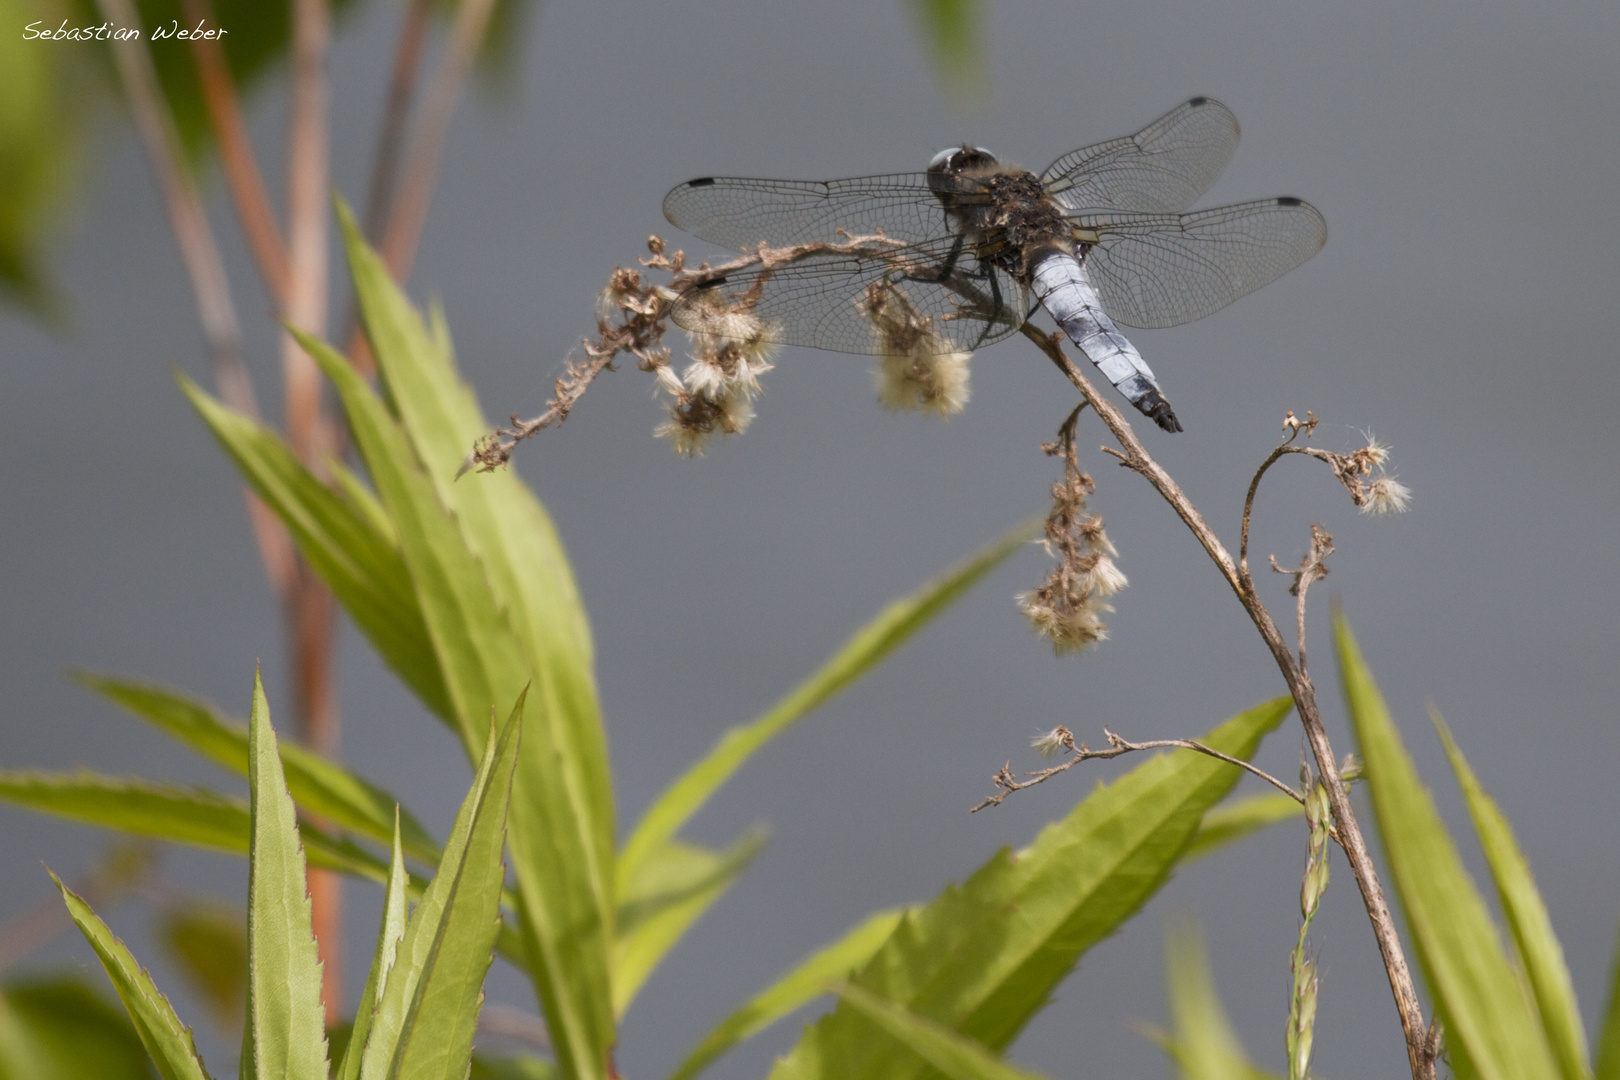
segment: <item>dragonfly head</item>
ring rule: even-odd
[[[970,175],[992,170],[1000,164],[992,152],[982,147],[971,147],[964,144],[940,151],[931,160],[927,170],[930,176],[955,176]]]

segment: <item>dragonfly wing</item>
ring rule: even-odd
[[[997,269],[975,265],[972,255],[960,255],[960,267],[951,260],[949,243],[901,247],[880,257],[835,254],[814,255],[775,269],[755,269],[731,275],[685,294],[673,307],[673,320],[685,329],[697,331],[712,323],[714,311],[749,311],[764,323],[766,340],[845,353],[879,355],[888,349],[873,317],[873,299],[881,297],[887,310],[912,312],[934,351],[971,351],[1016,331],[1029,311],[1026,291],[1012,277]]]
[[[1224,105],[1208,97],[1198,97],[1187,101],[1136,134],[1076,150],[1058,160],[1041,177],[1057,202],[1068,210],[1109,210],[1172,213],[1184,210],[1209,188],[1228,164],[1239,142],[1239,127],[1235,117]]]
[[[1097,241],[1084,254],[1084,264],[1110,315],[1121,324],[1145,328],[1169,327],[1202,318],[1272,281],[1314,255],[1326,241],[1326,225],[1318,210],[1297,198],[1281,197],[1215,208],[1184,215],[1126,214],[1079,215],[1072,218],[1082,236],[1094,234]]]
[[[930,191],[925,173],[865,177],[831,181],[794,181],[716,177],[693,179],[670,190],[663,203],[664,214],[672,224],[704,240],[739,251],[754,251],[761,242],[776,247],[842,240],[841,232],[857,236],[880,233],[904,243],[925,243],[950,232],[940,200]]]

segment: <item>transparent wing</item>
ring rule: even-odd
[[[879,232],[906,243],[925,243],[950,232],[940,201],[930,190],[925,173],[865,177],[831,181],[800,181],[715,177],[695,179],[670,190],[663,203],[664,216],[674,225],[702,239],[739,251],[753,251],[762,241],[774,247],[840,240],[839,229],[850,235],[871,235]]]
[[[1187,208],[1217,179],[1232,157],[1239,141],[1239,126],[1233,114],[1222,104],[1204,96],[1189,100],[1134,135],[1082,148],[1060,158],[1041,177],[1058,203],[1069,210],[1115,210],[1174,214]]]
[[[1326,239],[1326,225],[1320,213],[1308,203],[1287,196],[1216,208],[1185,215],[1123,214],[1078,215],[1071,218],[1082,237],[1094,234],[1097,242],[1085,252],[1084,263],[1108,313],[1117,321],[1132,327],[1155,328],[1177,325],[1205,317],[1298,266],[1320,250]]]
[[[764,323],[766,340],[845,353],[880,355],[890,347],[880,326],[895,327],[897,318],[909,320],[928,351],[972,351],[1010,334],[1022,326],[1029,309],[1025,289],[1003,271],[977,264],[969,254],[952,261],[950,240],[898,249],[882,256],[816,255],[771,271],[755,270],[733,275],[685,295],[673,308],[674,322],[686,329],[699,331],[712,324],[714,311],[749,311]],[[877,319],[873,303],[881,303],[887,322]]]

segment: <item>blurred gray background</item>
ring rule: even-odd
[[[1436,703],[1519,832],[1562,935],[1590,1029],[1602,1004],[1620,902],[1614,826],[1620,758],[1614,409],[1620,404],[1620,216],[1613,210],[1620,159],[1620,8],[1611,3],[995,2],[987,13],[991,92],[968,114],[947,106],[901,3],[555,2],[522,35],[520,76],[506,93],[464,97],[410,291],[442,298],[464,367],[490,416],[538,413],[611,268],[636,260],[650,231],[712,257],[668,228],[658,206],[672,183],[706,173],[815,178],[918,169],[938,147],[969,139],[1036,170],[1072,147],[1133,131],[1191,94],[1218,96],[1245,126],[1238,157],[1203,205],[1289,192],[1311,199],[1328,218],[1331,242],[1307,266],[1202,323],[1131,335],[1159,374],[1188,431],[1138,430],[1230,543],[1250,473],[1275,442],[1285,409],[1316,411],[1319,446],[1350,450],[1367,428],[1389,443],[1415,507],[1400,519],[1363,519],[1322,468],[1284,461],[1261,491],[1254,552],[1294,564],[1319,521],[1339,544],[1311,620],[1315,672],[1340,752],[1348,750],[1326,629],[1329,593],[1339,596],[1425,774],[1480,867],[1425,707]],[[647,377],[630,369],[604,377],[566,424],[523,447],[517,465],[559,521],[594,624],[623,830],[686,763],[805,674],[876,608],[1043,506],[1055,466],[1038,451],[1073,403],[1072,390],[1017,337],[976,356],[969,410],[947,424],[879,409],[864,359],[787,349],[748,433],[688,462],[650,435],[660,418]],[[1132,737],[1192,736],[1284,687],[1213,566],[1147,486],[1095,451],[1103,432],[1088,419],[1080,446],[1131,587],[1118,597],[1112,639],[1087,656],[1059,660],[1028,633],[1011,600],[1047,568],[1037,548],[1019,555],[888,665],[767,749],[692,826],[696,839],[721,843],[760,819],[774,831],[762,858],[655,975],[625,1021],[619,1065],[633,1079],[662,1075],[710,1024],[797,959],[876,907],[925,899],[1066,810],[1117,763],[1065,778],[970,817],[1003,760],[1031,769],[1030,735],[1061,721],[1095,744],[1105,724]],[[9,314],[0,319],[0,763],[233,782],[66,681],[71,666],[160,679],[245,714],[254,660],[264,660],[273,705],[286,697],[281,623],[257,560],[233,472],[171,384],[169,364],[208,377],[189,291],[150,176],[126,122],[102,117],[83,201],[54,262],[77,307],[64,337]],[[1163,1057],[1126,1025],[1161,1020],[1164,921],[1191,912],[1204,923],[1221,992],[1252,1055],[1279,1069],[1304,830],[1283,826],[1186,870],[1122,933],[1092,952],[1012,1053],[1057,1077],[1159,1076]],[[452,742],[346,630],[340,660],[346,761],[405,798],[442,836],[469,776]],[[1325,972],[1318,1042],[1324,1076],[1400,1075],[1405,1065],[1395,1013],[1351,877],[1340,859],[1315,940]],[[333,94],[336,183],[361,199],[400,9],[376,2],[339,26]],[[49,895],[41,859],[68,877],[94,862],[102,834],[0,807],[0,917]],[[213,197],[265,409],[279,410],[269,309],[215,184]],[[239,903],[246,874],[233,860],[176,851],[168,875]],[[715,1076],[759,1077],[796,1036],[793,1020],[722,1060]],[[376,889],[347,891],[351,996],[375,934]],[[274,85],[251,109],[273,184],[285,102]],[[1301,743],[1293,720],[1264,747],[1263,764],[1291,775]],[[532,1008],[524,983],[497,965],[490,1000]],[[89,964],[83,943],[61,936],[29,962]],[[111,920],[150,959],[140,904]],[[206,1053],[222,1064],[236,1052],[199,1017]],[[1285,580],[1271,579],[1262,594],[1286,615]]]

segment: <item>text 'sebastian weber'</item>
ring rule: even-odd
[[[139,40],[144,34],[139,28],[120,27],[108,22],[98,26],[72,27],[64,19],[60,26],[54,29],[42,25],[42,20],[31,23],[23,29],[23,40],[73,41],[113,40],[118,41]],[[169,26],[158,25],[151,30],[149,36],[152,41],[169,40],[220,40],[229,32],[221,28],[208,28],[205,20],[190,28],[180,26],[177,20],[172,20]]]

